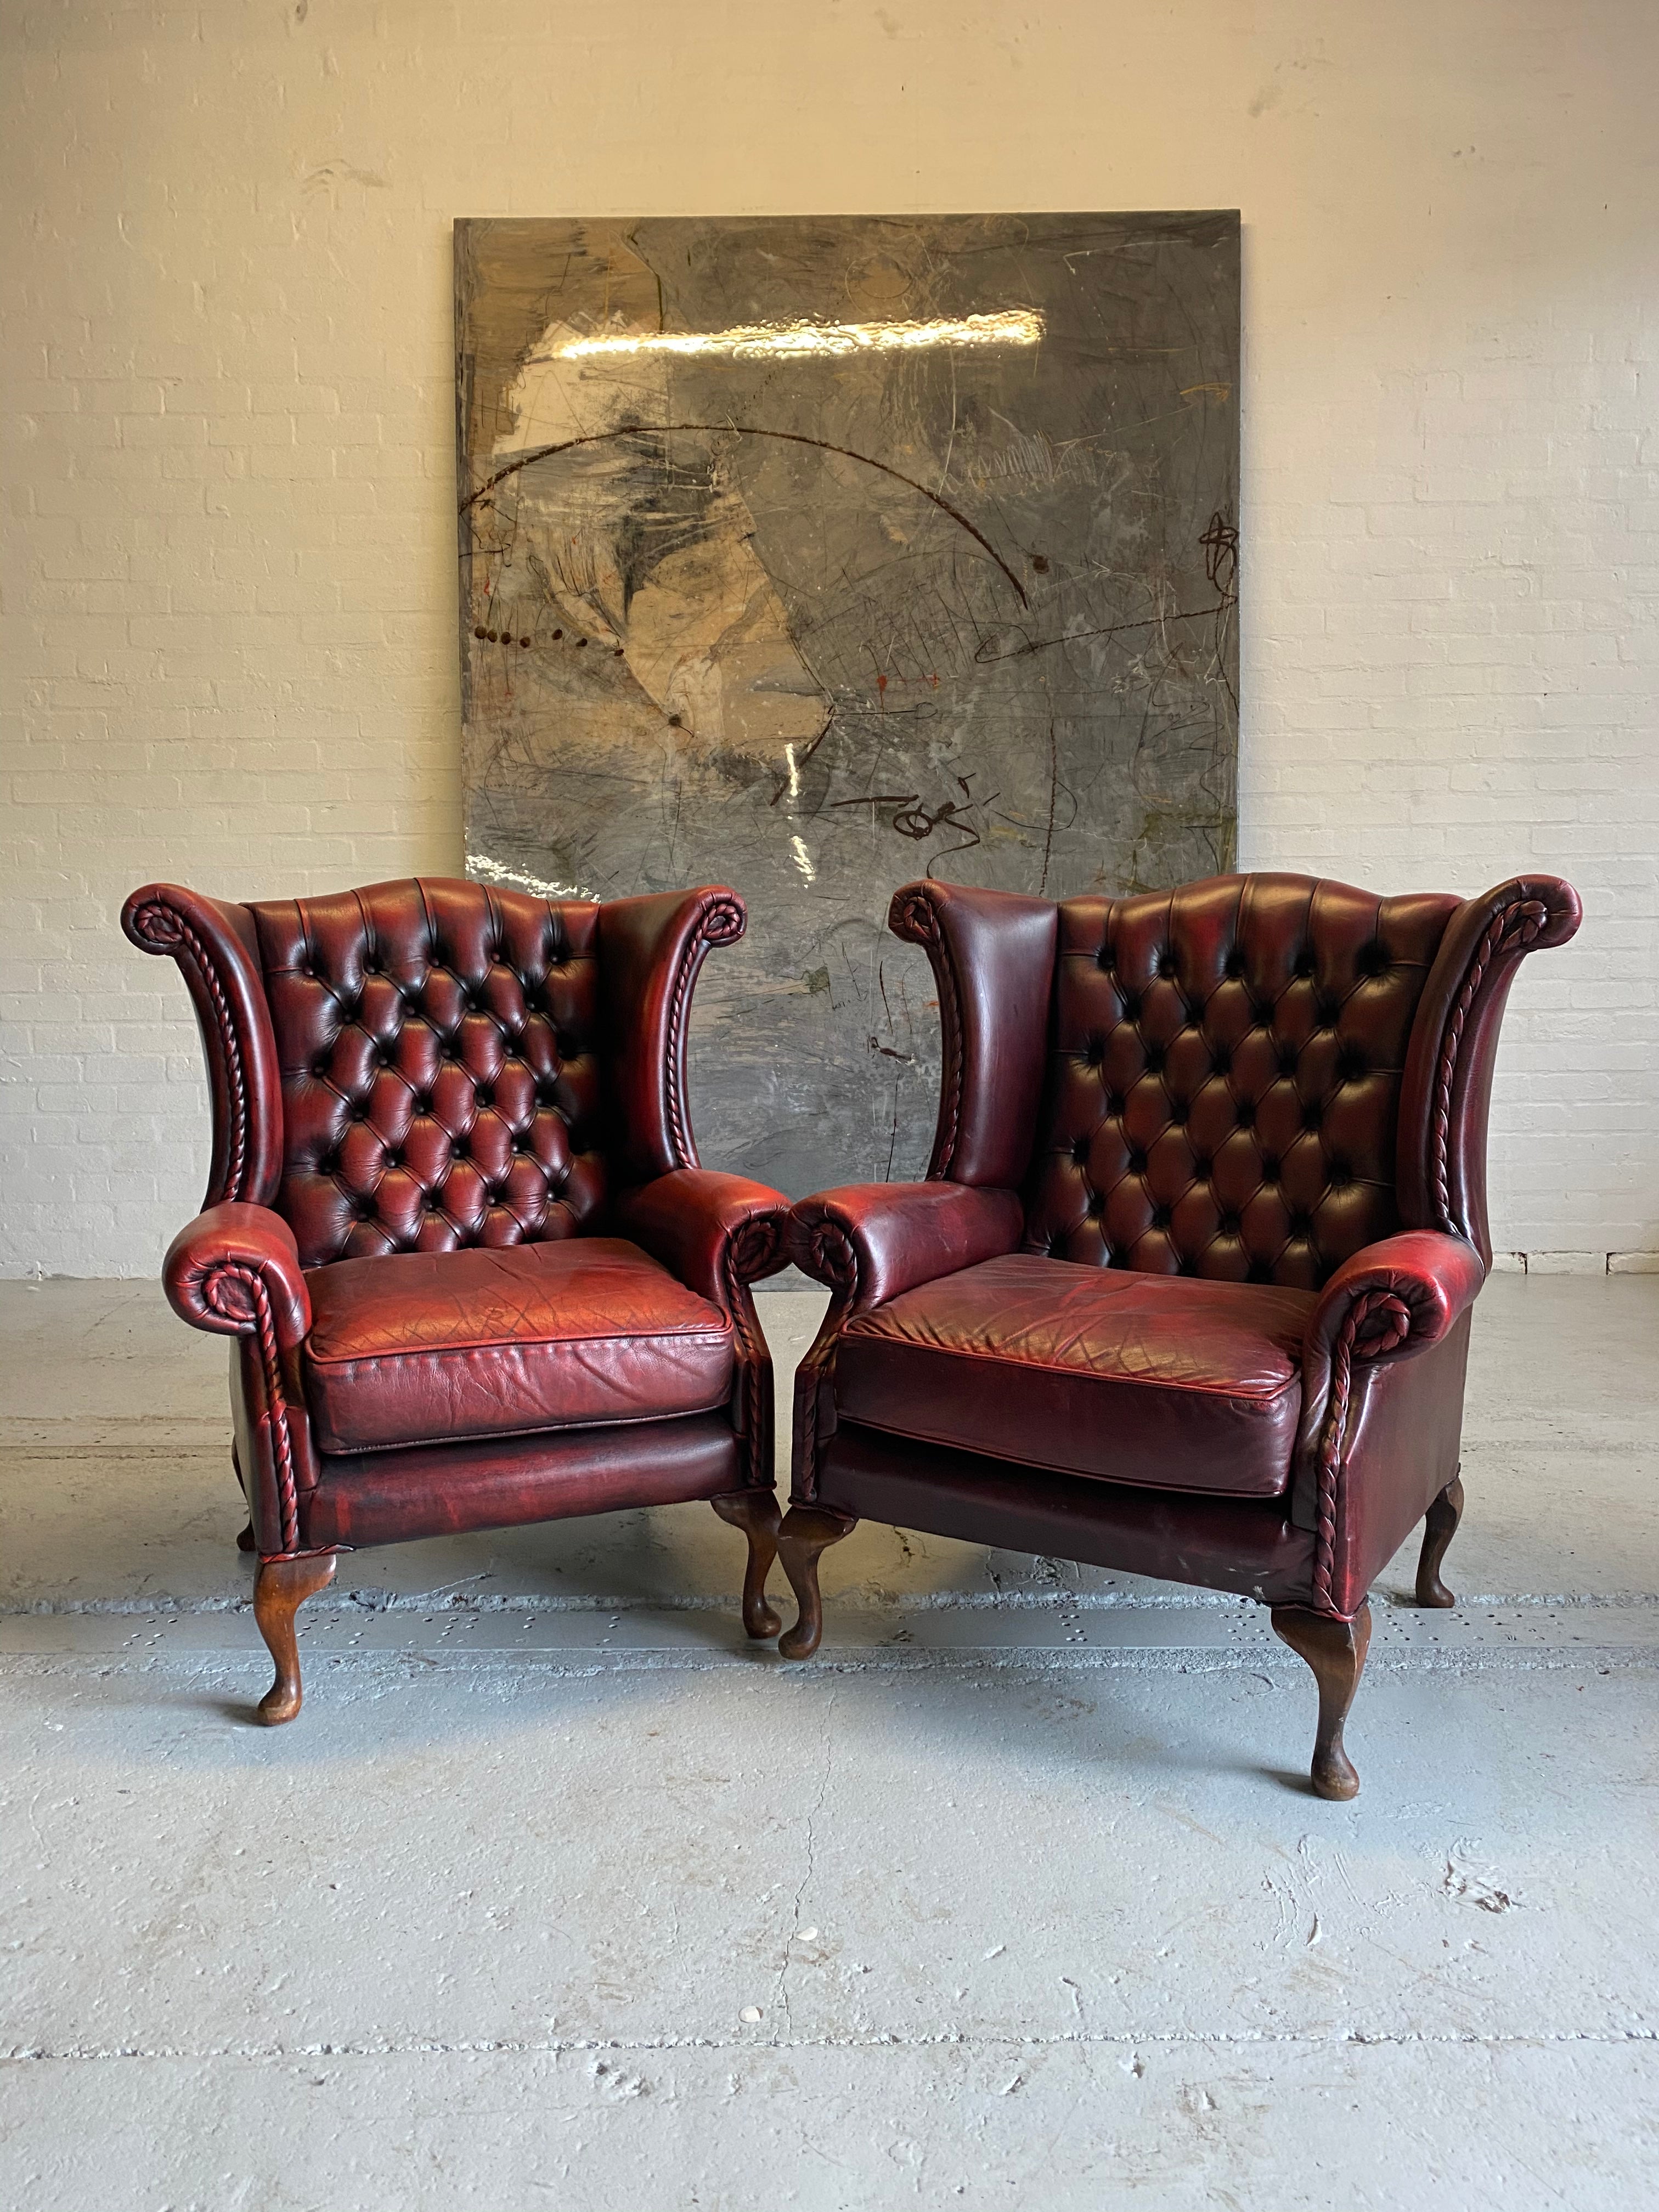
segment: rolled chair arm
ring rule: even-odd
[[[209,1208],[175,1237],[162,1266],[167,1299],[179,1316],[198,1328],[238,1338],[237,1451],[259,1552],[265,1558],[292,1556],[304,1548],[303,1500],[319,1479],[318,1458],[304,1397],[301,1364],[312,1320],[307,1287],[293,1233],[283,1218],[258,1205],[229,1201]]]
[[[830,1287],[844,1304],[842,1318],[886,1302],[902,1291],[1015,1249],[1024,1226],[1023,1202],[1013,1190],[932,1181],[916,1183],[854,1185],[810,1196],[793,1206],[788,1229],[788,1255],[803,1271]]]
[[[1480,1252],[1461,1237],[1433,1231],[1406,1231],[1368,1246],[1343,1263],[1328,1281],[1304,1331],[1303,1359],[1303,1407],[1297,1449],[1297,1489],[1311,1498],[1316,1541],[1313,1581],[1316,1608],[1332,1610],[1332,1577],[1354,1370],[1412,1358],[1444,1339],[1474,1301],[1486,1273]]]
[[[1460,1237],[1432,1231],[1405,1231],[1364,1248],[1339,1267],[1328,1283],[1304,1333],[1304,1382],[1320,1382],[1346,1340],[1352,1359],[1368,1363],[1405,1357],[1441,1340],[1473,1302],[1485,1279],[1486,1269],[1475,1248]]]
[[[779,1272],[787,1263],[785,1233],[790,1213],[789,1201],[775,1190],[741,1176],[698,1168],[673,1170],[623,1194],[615,1209],[617,1228],[701,1295],[729,1311],[735,1287],[761,1280]]]
[[[298,1349],[309,1334],[312,1319],[308,1292],[295,1237],[287,1222],[274,1211],[252,1204],[225,1201],[201,1213],[173,1238],[163,1264],[163,1280],[170,1304],[181,1318],[204,1330],[234,1335],[255,1334],[265,1327],[261,1308],[267,1310],[275,1342],[284,1350]]]
[[[744,1177],[699,1169],[672,1170],[623,1194],[615,1207],[616,1225],[692,1289],[730,1316],[734,1334],[735,1371],[730,1416],[741,1443],[744,1487],[772,1488],[774,1416],[770,1355],[748,1286],[783,1267],[788,1203],[778,1192]]]

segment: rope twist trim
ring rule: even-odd
[[[745,1479],[748,1483],[764,1486],[771,1478],[769,1426],[766,1419],[769,1401],[770,1350],[758,1327],[748,1285],[775,1271],[782,1243],[782,1221],[775,1216],[756,1216],[738,1224],[727,1240],[723,1261],[726,1294],[739,1349],[739,1383],[745,1441]]]
[[[1401,1346],[1411,1334],[1411,1315],[1403,1300],[1392,1291],[1374,1290],[1364,1293],[1350,1306],[1333,1350],[1329,1402],[1320,1454],[1313,1585],[1316,1609],[1329,1614],[1334,1611],[1331,1594],[1339,1494],[1353,1364],[1376,1360]]]
[[[1547,921],[1547,909],[1540,900],[1530,899],[1515,902],[1498,912],[1483,933],[1449,1015],[1443,1038],[1437,1068],[1433,1115],[1434,1162],[1434,1194],[1438,1212],[1437,1226],[1449,1233],[1464,1233],[1452,1219],[1450,1200],[1449,1139],[1452,1093],[1466,1020],[1493,959],[1507,952],[1525,951],[1536,939]]]
[[[246,1086],[239,1041],[229,1001],[210,951],[190,922],[174,908],[157,900],[140,908],[131,919],[134,931],[149,950],[171,955],[183,965],[186,954],[213,1007],[228,1093],[228,1157],[222,1189],[209,1191],[208,1204],[243,1198],[250,1131]]]
[[[894,896],[888,923],[893,933],[925,949],[940,994],[942,1041],[941,1094],[939,1122],[927,1179],[942,1179],[948,1175],[959,1135],[963,1085],[963,1027],[959,982],[953,959],[945,940],[937,906],[925,887],[918,886]]]
[[[708,900],[684,951],[672,994],[668,1021],[665,1077],[667,1113],[675,1162],[678,1167],[696,1167],[700,1164],[685,1106],[685,1053],[687,1015],[690,992],[709,947],[733,944],[744,936],[746,919],[742,902],[733,896],[723,896]]]
[[[259,1342],[281,1516],[282,1552],[267,1557],[291,1555],[298,1547],[297,1489],[294,1468],[289,1412],[283,1384],[273,1310],[262,1272],[247,1263],[226,1261],[213,1266],[200,1285],[203,1301],[212,1311],[237,1326],[239,1334],[256,1334]]]

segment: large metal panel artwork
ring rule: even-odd
[[[1233,213],[460,222],[456,229],[461,647],[467,868],[478,880],[602,898],[722,880],[750,907],[748,939],[710,962],[699,988],[691,1078],[702,1157],[797,1193],[838,1181],[909,1177],[925,1168],[936,1104],[939,1019],[926,959],[885,931],[891,890],[917,875],[1054,896],[1161,886],[1231,867],[1236,836],[1239,227]]]

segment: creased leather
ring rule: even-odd
[[[193,1323],[233,1335],[234,1447],[263,1555],[690,1496],[717,1496],[772,1480],[772,1373],[748,1284],[776,1268],[787,1200],[754,1182],[696,1172],[684,1066],[692,990],[707,951],[742,934],[742,902],[720,886],[599,907],[433,878],[384,884],[319,898],[228,907],[174,886],[149,885],[129,900],[122,919],[135,944],[179,959],[202,1023],[215,1105],[214,1204],[169,1255],[168,1294]],[[311,1400],[323,1407],[334,1477],[376,1458],[379,1504],[352,1516],[315,1505],[320,1461]],[[593,1232],[616,1220],[618,1182],[641,1233],[663,1255]],[[641,1188],[668,1170],[669,1192]]]
[[[902,1294],[848,1322],[835,1365],[838,1418],[931,1443],[1103,1481],[1238,1496],[1277,1497],[1287,1486],[1301,1401],[1301,1356],[1312,1297],[1291,1291],[1106,1271],[1018,1253],[984,1262]]]
[[[1157,1421],[1090,1419],[1074,1401],[1102,1382],[1095,1349],[1049,1404],[1022,1382],[1023,1428],[1007,1405],[1006,1354],[1036,1339],[1016,1298],[975,1316],[933,1375],[921,1372],[945,1340],[958,1273],[995,1257],[985,1249],[951,1261],[916,1231],[927,1217],[855,1190],[800,1202],[791,1218],[793,1255],[836,1294],[797,1385],[793,1497],[805,1504],[1227,1588],[1352,1619],[1376,1573],[1455,1473],[1471,1305],[1490,1257],[1485,1213],[1485,1136],[1493,1051],[1509,977],[1526,950],[1566,941],[1579,924],[1578,900],[1557,878],[1521,877],[1474,902],[1430,894],[1394,899],[1299,876],[1216,878],[1165,893],[1061,904],[1048,1063],[1023,1240],[1035,1267],[1080,1261],[1133,1282],[1157,1279],[1174,1315],[1187,1295],[1234,1282],[1300,1299],[1305,1329],[1278,1347],[1299,1366],[1300,1411],[1277,1496],[1256,1501],[1177,1494],[1198,1470],[1237,1462],[1209,1431],[1231,1419],[1237,1394],[1166,1391]],[[964,1451],[921,1438],[993,1435],[1009,1456],[970,1466]],[[1155,1477],[1158,1435],[1167,1471],[1156,1490],[1124,1482],[1113,1452]],[[953,1083],[951,1034],[966,1024],[959,1007],[942,1006],[948,1093]],[[903,933],[945,935],[931,899]],[[1193,1297],[1194,1356],[1217,1346]],[[1054,1510],[1024,1510],[1037,1485],[1060,1486]],[[962,1108],[941,1103],[940,1142]]]
[[[309,1503],[308,1528],[313,1544],[371,1545],[655,1504],[687,1502],[724,1495],[739,1487],[739,1445],[723,1414],[704,1414],[632,1426],[563,1431],[532,1437],[487,1438],[412,1449],[324,1459],[319,1488]]]
[[[1275,1504],[1120,1487],[892,1437],[847,1423],[823,1445],[817,1504],[823,1510],[1048,1558],[1068,1559],[1233,1592],[1273,1605],[1306,1603],[1312,1537],[1291,1524]]]
[[[732,1383],[732,1326],[728,1314],[691,1291],[637,1247],[622,1239],[586,1237],[550,1243],[340,1262],[310,1277],[314,1321],[303,1361],[307,1394],[320,1449],[331,1455],[477,1437],[652,1419],[710,1409],[726,1401]]]

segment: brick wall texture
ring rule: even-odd
[[[0,14],[0,301],[3,301],[4,1139],[0,1270],[92,1275],[147,1273],[199,1197],[209,1147],[205,1093],[183,986],[118,935],[122,895],[155,876],[240,897],[459,867],[450,226],[457,214],[1240,206],[1246,221],[1242,765],[1243,859],[1393,888],[1478,889],[1519,868],[1559,870],[1585,896],[1580,939],[1522,971],[1501,1054],[1493,1129],[1495,1241],[1565,1266],[1659,1248],[1659,13],[1648,0],[1443,0],[1443,5],[967,0],[614,0],[609,7],[306,0],[105,6],[13,0]]]

